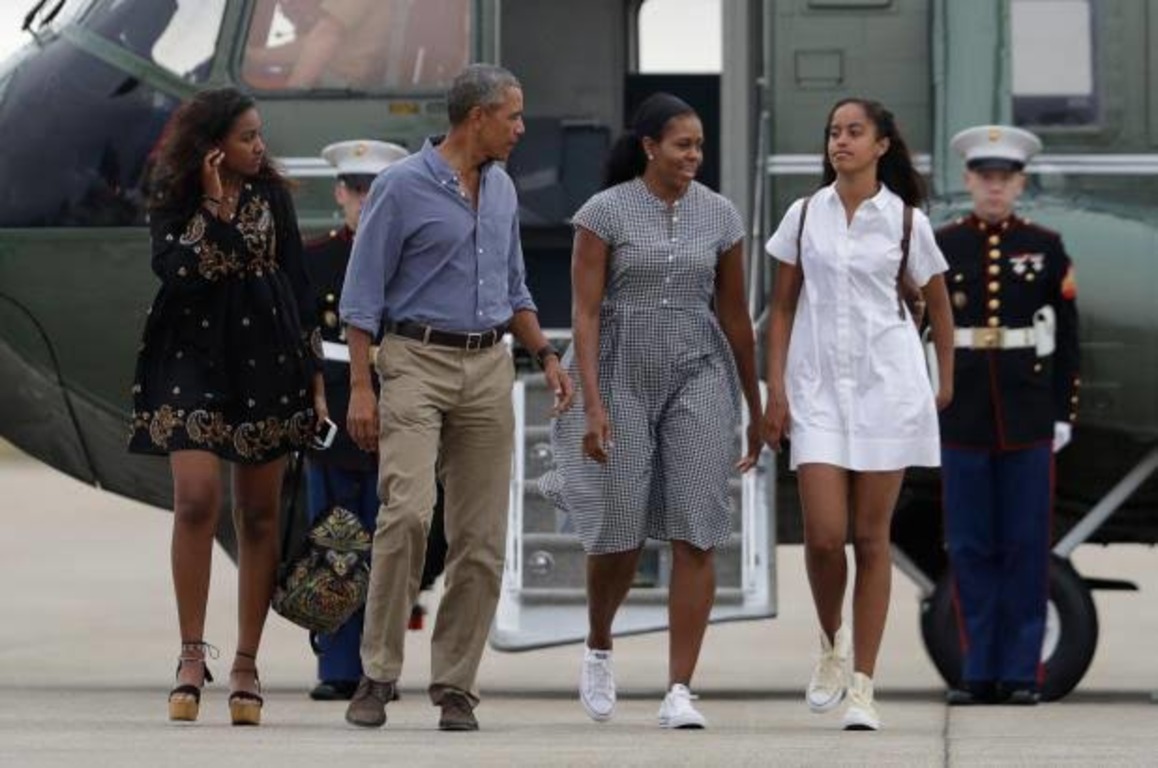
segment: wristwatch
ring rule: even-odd
[[[548,343],[537,350],[534,355],[536,361],[541,368],[545,368],[545,362],[547,357],[552,355],[557,358],[561,355],[559,352],[552,344]]]

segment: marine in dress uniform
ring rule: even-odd
[[[385,142],[361,140],[335,143],[322,150],[322,157],[338,170],[335,198],[344,216],[344,225],[305,245],[304,262],[314,296],[317,321],[321,331],[326,359],[323,369],[330,415],[339,428],[333,444],[326,450],[311,450],[306,470],[309,515],[311,522],[337,503],[356,513],[367,528],[374,531],[378,509],[378,455],[359,450],[344,429],[350,391],[348,353],[344,332],[338,316],[338,304],[362,203],[377,173],[408,154],[404,148]],[[349,699],[362,673],[359,649],[364,615],[360,609],[338,632],[319,638],[319,683],[310,693],[317,700]],[[423,576],[423,589],[429,587],[442,569],[445,548],[440,515],[436,513],[432,527],[427,566]],[[421,612],[416,617],[421,625]]]
[[[966,159],[966,183],[973,197],[974,212],[937,232],[937,241],[950,266],[947,276],[955,323],[955,398],[941,414],[943,497],[946,541],[960,617],[964,661],[961,687],[949,692],[950,704],[1007,702],[1029,704],[1038,702],[1042,668],[1040,662],[1046,616],[1055,452],[1068,443],[1078,407],[1078,358],[1075,270],[1058,234],[1013,214],[1013,206],[1024,185],[1023,165],[1042,147],[1039,139],[1028,131],[1006,126],[978,126],[955,135],[950,145]]]

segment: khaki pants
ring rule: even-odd
[[[431,695],[436,704],[446,688],[460,690],[477,702],[476,675],[499,596],[504,556],[514,422],[511,398],[515,369],[505,344],[481,350],[462,350],[386,335],[375,360],[381,380],[379,458],[379,509],[372,553],[372,567],[361,648],[364,673],[378,681],[397,681],[403,665],[404,643],[411,608],[418,595],[427,537],[436,496],[435,467],[445,489],[445,525],[448,544],[444,592],[433,629]]]

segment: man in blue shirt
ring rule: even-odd
[[[351,392],[347,429],[360,448],[379,451],[379,510],[361,651],[364,673],[345,716],[350,723],[373,728],[386,723],[385,705],[396,697],[409,613],[417,594],[434,497],[436,468],[445,490],[445,527],[449,547],[444,592],[433,631],[431,699],[441,710],[441,730],[476,730],[477,671],[498,599],[504,555],[513,430],[511,395],[515,369],[502,338],[508,330],[539,360],[559,411],[569,407],[573,387],[542,331],[525,280],[514,185],[497,161],[505,161],[524,131],[522,88],[510,71],[478,63],[467,68],[453,82],[448,94],[449,133],[387,169],[373,182],[348,266],[340,306],[351,355]],[[383,335],[375,361],[381,380],[381,403],[376,403],[370,377],[370,343],[381,331]]]

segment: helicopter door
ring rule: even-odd
[[[517,651],[581,641],[587,634],[584,551],[565,514],[557,510],[538,490],[537,480],[553,466],[549,435],[551,398],[541,375],[526,374],[517,379],[513,393],[516,436],[512,470],[505,568],[498,609],[490,634],[490,644],[498,650]],[[776,614],[775,573],[774,463],[766,450],[756,470],[734,477],[731,485],[733,532],[729,540],[716,551],[717,592],[711,622],[772,617]],[[618,636],[666,629],[670,552],[665,542],[647,541],[634,585],[616,617],[614,632]],[[746,422],[736,436],[739,444]]]

